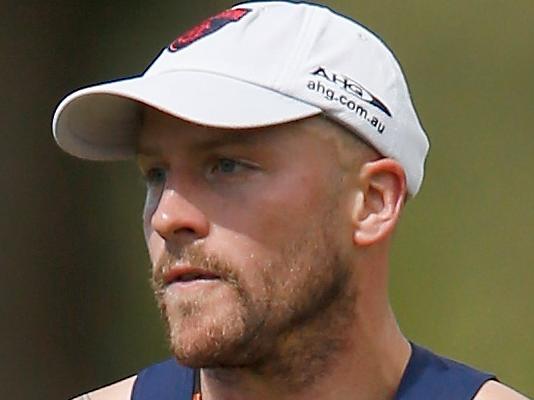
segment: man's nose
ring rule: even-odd
[[[206,237],[208,235],[210,227],[209,222],[205,214],[192,202],[176,191],[167,189],[162,194],[158,205],[151,218],[151,224],[153,229],[163,238],[168,241],[185,243]]]

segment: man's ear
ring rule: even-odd
[[[354,243],[360,246],[367,246],[383,240],[393,232],[399,218],[406,196],[406,181],[403,167],[396,161],[389,158],[383,158],[378,160],[365,163],[360,170],[359,180],[361,185],[354,204],[352,219],[354,227],[353,238]]]

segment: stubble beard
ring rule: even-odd
[[[296,391],[311,384],[325,374],[334,358],[348,346],[347,332],[354,318],[356,295],[350,290],[351,269],[341,261],[340,253],[331,228],[331,216],[326,216],[321,223],[308,230],[308,234],[285,248],[276,262],[267,261],[256,268],[264,286],[261,296],[244,290],[236,268],[224,260],[204,253],[201,247],[193,246],[181,250],[179,258],[218,274],[231,289],[234,299],[232,312],[222,318],[201,316],[203,298],[195,298],[175,304],[171,309],[165,298],[165,291],[156,272],[152,280],[155,294],[166,325],[171,350],[179,362],[190,367],[211,369],[223,379],[237,369],[244,369],[284,385],[286,390]],[[291,270],[291,278],[283,282],[277,281],[276,271]],[[168,262],[172,263],[176,257],[168,254]]]

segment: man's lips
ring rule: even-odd
[[[200,280],[211,280],[220,279],[220,276],[206,270],[200,268],[196,268],[188,266],[176,266],[163,273],[162,277],[165,287],[174,283],[186,282],[190,282]]]

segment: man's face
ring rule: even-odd
[[[147,182],[147,196],[144,213],[144,231],[153,268],[153,281],[156,297],[167,325],[172,350],[181,362],[194,367],[243,366],[260,362],[274,352],[281,341],[291,342],[292,334],[347,297],[351,272],[346,263],[347,248],[351,246],[349,194],[345,189],[345,180],[339,164],[339,144],[334,136],[320,132],[327,124],[318,118],[260,129],[236,131],[210,128],[191,124],[152,110],[147,110],[138,143],[138,162]]]

